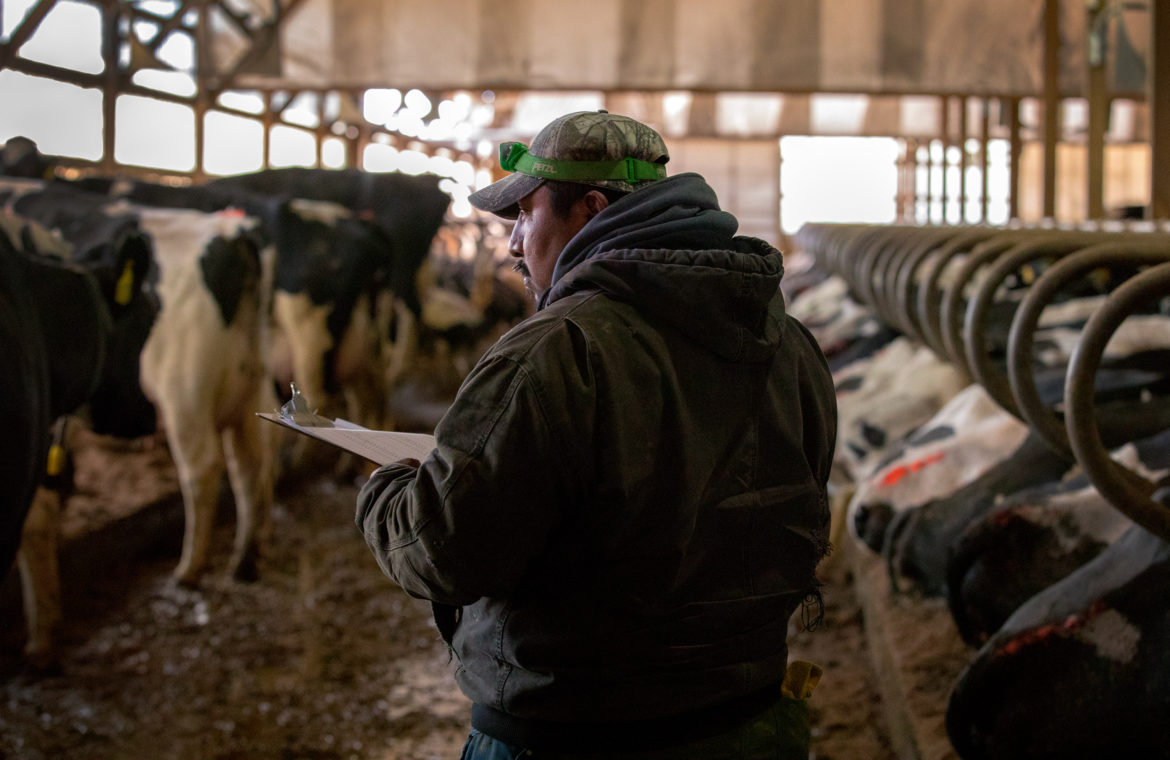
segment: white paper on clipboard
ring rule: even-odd
[[[432,435],[368,429],[342,419],[332,420],[332,426],[300,426],[287,416],[276,413],[257,412],[257,416],[343,449],[379,465],[383,465],[409,458],[422,461],[435,447],[435,439]]]

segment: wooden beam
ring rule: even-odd
[[[918,156],[919,141],[915,138],[910,138],[908,142],[908,151],[909,161],[908,170],[911,176],[910,193],[910,211],[908,217],[911,221],[918,223],[917,213],[920,196],[917,180]]]
[[[271,97],[269,100],[269,107],[274,117],[280,117],[283,113],[301,92],[301,90],[283,89],[287,96],[282,102],[279,107],[273,107]]]
[[[1104,218],[1103,190],[1104,186],[1104,141],[1110,100],[1106,90],[1105,47],[1108,25],[1104,3],[1100,0],[1086,0],[1086,82],[1088,113],[1088,121],[1086,145],[1086,216],[1089,220]]]
[[[951,145],[950,132],[950,98],[942,95],[941,102],[941,131],[943,155],[943,165],[941,189],[943,209],[942,220],[944,224],[948,223],[947,213],[949,192],[948,187],[949,162],[948,150]]]
[[[933,174],[936,163],[933,150],[934,140],[929,140],[926,144],[926,173],[927,177],[926,200],[926,224],[935,224],[933,205],[936,197],[933,181]]]
[[[990,203],[989,198],[989,178],[991,163],[989,147],[990,139],[990,101],[986,98],[981,98],[981,155],[982,163],[980,189],[980,222],[988,223]]]
[[[1009,220],[1019,219],[1020,161],[1022,150],[1020,130],[1020,100],[1017,96],[1003,100],[1008,109],[1009,129]]]
[[[84,88],[103,89],[105,81],[105,74],[90,74],[36,61],[19,58],[13,61],[11,70],[33,76],[51,79]],[[120,76],[119,95],[135,95],[194,108],[195,104],[195,97],[156,90],[135,83]],[[208,107],[233,115],[251,119],[259,119],[262,117],[254,112],[220,104],[214,104]],[[311,132],[312,128],[307,128],[286,122],[285,126]]]
[[[1056,205],[1056,172],[1057,146],[1059,139],[1059,117],[1060,103],[1059,80],[1059,56],[1060,36],[1059,32],[1060,6],[1059,0],[1045,0],[1044,6],[1045,12],[1043,59],[1044,162],[1043,201],[1043,215],[1047,218],[1054,218]]]
[[[246,16],[233,10],[221,0],[213,0],[213,4],[223,15],[229,19],[238,30],[250,40],[255,40],[255,32],[246,25]]]
[[[195,37],[195,68],[196,94],[194,106],[195,116],[194,132],[195,166],[193,174],[196,180],[200,181],[205,177],[204,168],[204,154],[206,142],[205,119],[209,104],[214,103],[215,98],[208,93],[208,81],[213,69],[210,19],[208,11],[208,0],[200,0],[200,4]]]
[[[324,168],[323,157],[323,144],[329,133],[329,129],[326,123],[326,111],[325,107],[326,91],[316,91],[317,103],[317,119],[318,123],[314,133],[316,145],[316,164],[318,168]]]
[[[89,74],[37,61],[17,57],[7,66],[10,70],[34,76],[46,78],[86,88],[102,89],[104,82],[104,74]]]
[[[196,0],[185,0],[172,16],[161,23],[154,37],[146,46],[154,54],[172,31],[179,29],[185,29],[182,25],[184,16],[191,10],[194,5]]]
[[[275,92],[269,91],[264,94],[265,104],[265,110],[261,117],[261,122],[263,131],[262,148],[262,168],[266,170],[270,168],[271,162],[271,131],[276,121],[276,115],[272,107]]]
[[[12,61],[17,57],[17,52],[31,37],[44,19],[56,4],[57,0],[40,0],[26,15],[10,36],[8,42],[0,45],[0,69],[7,68]]]
[[[959,147],[960,151],[959,172],[959,195],[960,199],[959,224],[965,224],[967,217],[967,202],[968,198],[967,177],[968,154],[966,144],[969,136],[968,129],[968,99],[965,95],[958,98],[960,104],[959,123]]]
[[[116,134],[116,105],[121,83],[119,56],[121,44],[120,21],[120,7],[116,0],[104,0],[102,7],[102,37],[101,46],[105,69],[102,86],[103,140],[102,171],[108,175],[115,174],[117,164],[115,156]]]
[[[1147,81],[1147,98],[1150,105],[1151,161],[1151,217],[1157,219],[1170,219],[1170,0],[1150,0],[1150,51]]]
[[[278,33],[282,24],[299,6],[304,0],[288,0],[287,5],[282,6],[277,3],[274,17],[265,24],[254,36],[250,47],[236,62],[231,71],[221,77],[217,74],[215,83],[210,93],[210,100],[214,101],[222,92],[233,87],[236,79],[248,66],[263,55]]]

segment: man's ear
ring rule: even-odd
[[[591,219],[602,211],[609,205],[609,201],[604,194],[597,190],[590,190],[583,197],[588,218]]]

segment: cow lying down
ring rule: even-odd
[[[859,483],[847,513],[847,524],[853,537],[872,552],[881,553],[885,543],[886,531],[895,514],[908,508],[942,497],[975,480],[1020,447],[1029,432],[1025,425],[998,405],[980,384],[972,384],[951,399],[936,415],[905,439],[870,476]]]
[[[1023,491],[1010,497],[988,515],[968,526],[955,544],[947,569],[947,599],[961,635],[969,643],[980,646],[1010,615],[1029,598],[1096,557],[1134,524],[1100,495],[1083,474],[1066,481]],[[1170,430],[1137,442],[1126,444],[1112,453],[1115,460],[1153,483],[1165,481],[1170,474]]]
[[[930,350],[904,338],[899,338],[880,349],[872,358],[855,362],[834,377],[839,412],[838,439],[834,465],[858,483],[869,477],[909,433],[928,421],[968,384],[962,374],[950,364],[939,360]]]
[[[946,716],[947,731],[956,750],[963,760],[1076,757],[1166,758],[1170,745],[1170,590],[1170,544],[1134,525],[1096,558],[1024,603],[980,650],[961,675],[951,695]],[[1154,497],[1170,508],[1170,490],[1164,489]]]
[[[882,551],[890,571],[891,582],[901,587],[911,584],[925,594],[942,596],[946,591],[948,562],[959,539],[968,526],[995,511],[1004,500],[1021,491],[1063,481],[1074,470],[1075,464],[1071,456],[1055,451],[1035,433],[1029,433],[1023,443],[980,477],[943,496],[896,512],[890,522]],[[1115,448],[1136,437],[1147,437],[1170,426],[1170,403],[1165,399],[1154,398],[1146,401],[1116,400],[1098,405],[1101,436],[1106,445]]]

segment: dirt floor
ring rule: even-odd
[[[11,598],[0,611],[0,758],[160,758],[226,760],[238,758],[389,759],[457,758],[466,735],[469,705],[454,685],[447,653],[430,623],[428,604],[409,598],[381,574],[352,523],[356,485],[322,481],[280,489],[272,539],[257,583],[239,584],[224,577],[232,530],[227,511],[216,537],[212,571],[195,591],[176,587],[168,575],[177,560],[181,521],[165,529],[140,552],[111,550],[65,590],[61,669],[54,674],[31,673],[20,660],[24,622]],[[824,622],[816,632],[792,631],[791,656],[821,664],[827,671],[812,700],[814,758],[885,760],[893,757],[865,645],[860,608],[853,596],[848,563],[830,559],[822,569],[827,607]],[[179,515],[175,478],[164,446],[116,445],[91,436],[78,454],[78,491],[67,504],[63,533],[91,532],[97,523],[161,500]]]

